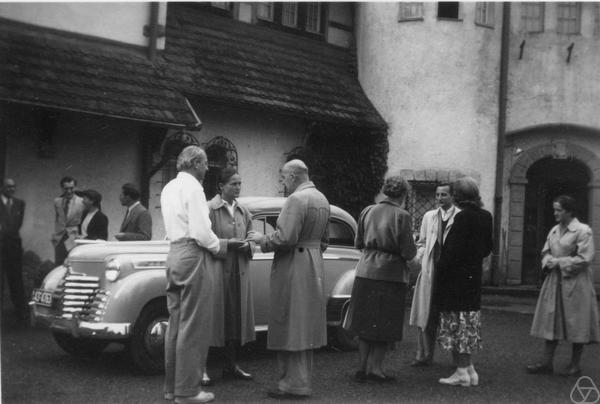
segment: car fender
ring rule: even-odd
[[[354,269],[350,269],[341,275],[332,289],[330,297],[334,298],[337,297],[350,297],[352,291],[356,270]]]
[[[141,311],[148,302],[157,298],[165,298],[167,281],[166,274],[164,269],[151,269],[137,272],[115,282],[111,288],[107,288],[110,292],[106,305],[103,321],[108,322],[128,322],[133,325],[139,316]]]
[[[41,288],[49,291],[53,291],[57,289],[59,284],[63,278],[67,270],[66,266],[60,265],[49,272],[44,278],[41,284]]]

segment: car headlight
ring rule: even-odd
[[[119,276],[121,264],[120,263],[117,259],[112,259],[106,263],[105,276],[108,281],[113,282],[117,280]]]

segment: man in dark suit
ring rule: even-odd
[[[16,190],[15,180],[8,178],[3,181],[3,185],[1,193],[0,214],[1,240],[2,252],[1,250],[2,272],[0,280],[0,299],[3,295],[4,287],[3,280],[7,280],[13,305],[19,317],[23,318],[27,311],[22,275],[22,261],[23,253],[21,240],[19,232],[23,222],[25,206],[25,201],[13,197]]]
[[[145,240],[150,240],[152,236],[152,219],[148,211],[140,202],[140,192],[132,183],[127,183],[122,186],[122,192],[120,195],[120,201],[123,206],[128,207],[119,232],[114,237],[120,241]]]

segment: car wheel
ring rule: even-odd
[[[129,349],[135,367],[145,374],[158,374],[164,372],[164,345],[169,315],[165,300],[157,300],[148,304],[142,311],[134,327]]]
[[[352,351],[358,349],[358,340],[356,336],[352,333],[344,329],[343,325],[341,324],[335,327],[335,343],[336,347],[344,351]],[[349,305],[345,304],[342,310],[341,318],[344,319],[346,316]]]
[[[78,357],[88,357],[100,354],[108,344],[108,341],[80,338],[76,338],[68,334],[53,332],[54,341],[59,345],[59,347],[69,354]]]

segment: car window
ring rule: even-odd
[[[253,219],[252,224],[253,230],[258,231],[264,234],[267,234],[274,231],[274,226],[269,222],[273,222],[273,225],[276,221],[277,217],[263,217],[258,217]]]
[[[344,223],[338,220],[332,219],[329,223],[329,243],[333,245],[350,246],[354,246],[354,234],[351,227]]]
[[[354,233],[351,227],[341,221],[332,218],[329,223],[329,244],[354,247]],[[275,231],[276,226],[277,216],[264,216],[262,217],[255,217],[252,222],[253,230],[255,230],[267,234]]]

